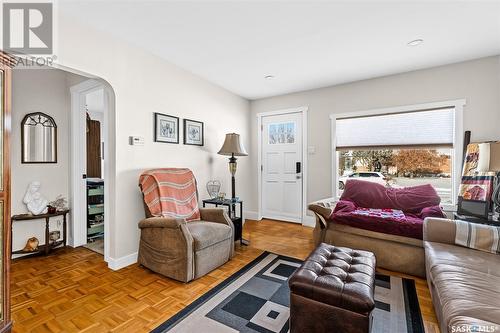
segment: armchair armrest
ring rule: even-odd
[[[456,224],[454,220],[442,218],[436,218],[428,217],[424,219],[423,232],[423,241],[435,242],[454,245],[455,244],[456,230]]]
[[[321,229],[325,229],[328,224],[327,220],[329,219],[336,205],[337,201],[333,198],[326,199],[314,202],[308,205],[308,209],[312,211],[316,217],[317,222]]]
[[[195,277],[194,266],[194,240],[188,228],[185,220],[165,217],[150,217],[139,222],[139,227],[141,231],[138,258],[139,263],[157,272],[178,280],[186,282],[191,280]]]
[[[175,229],[180,228],[180,226],[186,223],[186,221],[182,219],[178,219],[162,217],[151,217],[143,220],[139,222],[139,227],[140,229],[147,228],[166,228]]]
[[[232,226],[233,224],[231,220],[225,210],[221,208],[200,208],[200,210],[201,220],[225,224]]]

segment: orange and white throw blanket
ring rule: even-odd
[[[186,219],[187,221],[200,220],[200,213],[198,205],[196,181],[194,176],[191,170],[183,168],[164,168],[145,171],[140,177],[139,181],[140,187],[143,193],[145,202],[153,216],[162,217],[168,217]]]

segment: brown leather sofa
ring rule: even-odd
[[[427,218],[424,222],[424,242],[427,279],[437,317],[440,324],[441,332],[473,332],[500,332],[500,255],[477,250],[455,245],[456,229],[455,221],[447,219]]]

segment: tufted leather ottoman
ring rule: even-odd
[[[373,253],[365,251],[336,247],[322,242],[309,256],[302,265],[289,279],[290,293],[290,333],[320,332],[345,333],[370,332],[371,322],[371,313],[374,308],[374,286],[376,261]]]

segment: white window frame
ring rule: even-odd
[[[336,123],[337,119],[345,118],[382,115],[416,111],[437,109],[449,107],[455,109],[454,126],[454,136],[452,154],[453,163],[452,166],[452,204],[443,204],[442,206],[445,211],[456,211],[457,199],[461,177],[462,170],[463,150],[463,110],[466,103],[466,99],[460,99],[456,100],[452,100],[420,104],[408,105],[386,108],[375,109],[351,112],[339,114],[330,114],[331,128],[331,170],[332,178],[331,189],[332,197],[339,200],[338,189],[338,155],[336,143]]]

